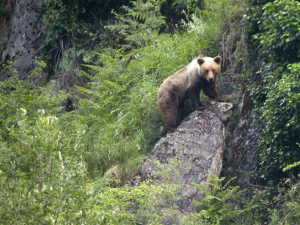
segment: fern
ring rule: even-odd
[[[242,219],[243,214],[256,208],[258,205],[247,205],[242,207],[241,203],[239,202],[244,196],[245,190],[240,190],[240,186],[231,186],[229,185],[235,178],[230,179],[223,187],[222,182],[226,178],[220,178],[214,177],[203,187],[200,185],[196,185],[204,194],[203,198],[199,201],[193,201],[194,204],[198,206],[201,211],[198,213],[192,213],[186,216],[185,220],[187,224],[199,224],[199,220],[203,224],[243,224]]]
[[[131,49],[139,48],[146,45],[150,41],[152,37],[158,33],[158,31],[163,24],[165,24],[165,17],[160,14],[160,8],[162,1],[146,1],[139,0],[135,1],[132,1],[132,7],[124,6],[122,7],[125,12],[124,14],[118,14],[115,12],[113,12],[117,21],[116,24],[105,26],[109,31],[114,34],[114,38],[118,40],[119,46],[124,48],[122,49],[127,51]]]

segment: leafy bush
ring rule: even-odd
[[[299,160],[299,146],[296,144],[300,142],[300,93],[300,64],[298,63],[287,65],[288,71],[282,73],[282,78],[278,80],[275,78],[279,75],[274,72],[268,73],[265,78],[266,82],[275,81],[268,84],[265,91],[267,99],[260,110],[265,121],[262,140],[262,149],[261,156],[262,164],[268,172],[280,170],[287,165]]]
[[[299,205],[300,197],[300,183],[299,179],[295,181],[288,181],[288,188],[285,188],[280,191],[279,195],[274,198],[274,200],[277,204],[277,207],[272,209],[270,214],[270,220],[271,220],[270,224],[299,224],[300,220],[300,209]]]
[[[281,192],[279,196],[274,198],[281,204],[282,211],[281,209],[277,209],[273,210],[273,214],[272,221],[274,224],[278,222],[282,223],[291,224],[296,224],[300,222],[300,207],[299,203],[300,199],[300,173],[299,173],[297,178],[295,179],[290,179],[286,182],[284,183],[288,185],[288,188],[284,189],[284,192]],[[296,167],[300,165],[300,161],[299,161],[287,166],[283,169],[284,172]]]
[[[0,137],[5,140],[9,142],[9,136],[7,136],[11,127],[16,124],[16,114],[21,107],[26,110],[28,116],[33,120],[38,117],[38,109],[47,109],[47,115],[52,113],[56,113],[62,110],[61,104],[65,97],[59,93],[55,94],[51,94],[51,85],[45,88],[40,88],[36,87],[31,83],[25,81],[19,80],[18,76],[15,73],[12,77],[0,83]],[[14,73],[13,69],[11,73]]]
[[[44,111],[40,110],[40,115],[33,121],[28,117],[26,109],[20,108],[15,116],[15,122],[17,123],[9,128],[9,137],[10,141],[6,142],[0,141],[0,148],[1,157],[0,170],[0,182],[1,190],[0,197],[1,201],[0,208],[2,213],[0,219],[1,223],[34,223],[43,221],[43,223],[59,223],[67,218],[71,222],[80,221],[81,215],[77,213],[81,210],[87,195],[80,190],[85,180],[85,164],[80,158],[82,145],[81,142],[82,131],[78,130],[73,136],[67,135],[61,131],[58,118],[53,116],[45,116]]]
[[[299,177],[294,180],[289,180],[285,182],[284,186],[268,187],[257,185],[242,190],[237,186],[229,186],[232,179],[223,186],[221,182],[225,179],[221,177],[221,179],[214,177],[206,187],[197,186],[203,193],[203,198],[199,201],[193,201],[199,207],[200,213],[187,213],[184,219],[184,224],[297,224],[300,222],[299,206],[300,195],[299,190]],[[275,190],[277,194],[274,195]]]
[[[295,62],[297,57],[299,57],[299,53],[298,50],[300,46],[300,34],[299,30],[300,26],[299,16],[300,12],[300,5],[299,1],[293,0],[276,0],[266,4],[263,8],[263,13],[261,17],[258,21],[260,32],[255,36],[259,41],[260,45],[265,53],[267,58],[269,58],[269,61],[275,60],[281,62],[287,61],[290,62]]]
[[[281,0],[266,0],[261,2],[252,1],[252,6],[249,11],[250,33],[252,33],[255,46],[251,46],[255,56],[252,55],[252,60],[255,61],[252,75],[250,74],[252,81],[249,87],[255,87],[251,90],[257,112],[261,115],[259,126],[262,134],[262,140],[259,145],[260,157],[260,176],[271,182],[278,182],[280,178],[287,175],[282,173],[282,167],[299,160],[296,152],[300,150],[296,143],[299,142],[299,116],[299,98],[298,94],[299,90],[299,66],[296,62],[299,57],[299,34],[300,25],[298,17],[300,5],[298,1],[290,0],[285,1]]]
[[[92,199],[90,199],[86,221],[90,224],[162,224],[162,219],[168,217],[173,218],[178,212],[176,208],[169,208],[167,212],[162,211],[164,204],[168,201],[175,199],[174,189],[174,185],[167,186],[156,184],[152,184],[148,181],[141,183],[139,187],[132,188],[132,187],[111,188],[99,185],[95,185],[90,191],[95,191]],[[96,190],[100,187],[100,189]]]
[[[87,170],[82,155],[84,129],[78,129],[74,131],[64,132],[61,126],[61,120],[54,116],[45,116],[43,109],[35,121],[31,121],[25,109],[20,108],[16,114],[16,126],[10,127],[10,139],[14,140],[9,144],[0,140],[0,153],[1,157],[0,168],[0,208],[1,212],[0,223],[42,223],[46,224],[65,223],[96,223],[113,224],[142,223],[157,224],[166,216],[170,216],[170,212],[177,213],[176,208],[168,211],[166,215],[160,211],[167,198],[169,200],[175,199],[175,191],[176,187],[171,184],[167,186],[145,182],[135,188],[128,187],[110,188],[103,179],[92,181],[86,178]]]
[[[174,188],[144,183],[139,188],[131,188],[127,187],[113,188],[107,186],[105,180],[92,181],[87,178],[88,170],[83,156],[85,147],[84,135],[86,131],[84,127],[79,124],[70,123],[69,119],[73,119],[72,114],[60,114],[59,100],[63,100],[63,95],[51,96],[47,89],[41,88],[36,89],[29,83],[19,80],[16,76],[0,83],[1,87],[0,97],[1,103],[0,170],[0,223],[5,224],[10,223],[21,224],[30,223],[57,224],[74,223],[101,223],[114,224],[132,222],[141,222],[157,223],[165,216],[160,209],[166,198],[170,199],[174,198]],[[47,108],[48,112],[42,109],[41,107]]]
[[[19,80],[17,76],[13,75],[12,77],[0,83],[0,166],[0,185],[1,189],[0,198],[0,209],[1,213],[0,218],[1,223],[34,223],[41,222],[54,223],[62,220],[62,217],[69,217],[77,221],[81,215],[74,213],[76,207],[80,208],[82,204],[84,196],[81,192],[80,188],[85,179],[85,166],[84,162],[81,158],[82,143],[81,139],[83,130],[78,128],[76,131],[66,134],[60,125],[61,119],[63,117],[61,104],[65,97],[59,93],[53,95],[51,86],[43,88],[35,87],[31,82]]]

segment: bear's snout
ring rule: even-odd
[[[213,78],[209,78],[209,83],[213,83]]]

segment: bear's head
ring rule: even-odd
[[[200,71],[199,73],[202,78],[206,79],[209,83],[213,83],[218,73],[219,74],[221,70],[221,64],[222,58],[219,56],[217,56],[213,58],[209,57],[199,57],[198,56],[197,61],[200,66]]]

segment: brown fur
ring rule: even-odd
[[[220,72],[221,56],[214,57],[216,58],[206,57],[197,57],[189,64],[184,68],[176,72],[165,80],[160,87],[158,93],[158,104],[162,112],[167,131],[174,131],[181,121],[184,109],[184,101],[189,98],[190,99],[195,110],[200,110],[206,108],[201,104],[199,95],[201,90],[210,98],[219,101],[223,101],[216,88],[216,76]]]

